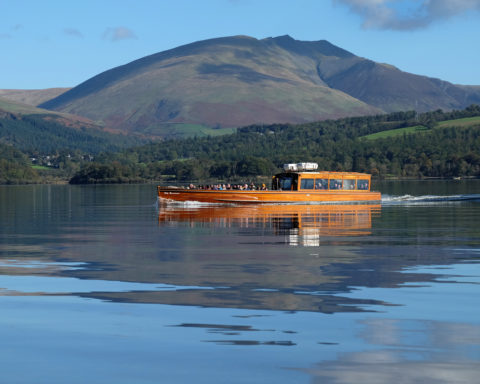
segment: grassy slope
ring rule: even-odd
[[[369,140],[374,140],[379,139],[396,137],[401,136],[405,134],[409,134],[424,133],[429,131],[429,129],[421,125],[415,126],[402,128],[383,131],[361,137],[361,138]],[[471,118],[466,118],[444,121],[437,123],[434,129],[450,127],[468,127],[478,125],[480,124],[480,117],[469,117]]]
[[[34,107],[34,106],[18,102],[2,97],[0,97],[0,109],[6,112],[22,114],[58,114],[54,112],[43,109]]]
[[[480,124],[480,116],[475,116],[477,117],[471,117],[453,120],[448,121],[444,121],[437,123],[437,127],[441,128],[450,127],[467,127],[476,125]]]
[[[82,127],[91,127],[100,129],[102,126],[84,117],[74,115],[66,113],[53,111],[40,108],[27,104],[15,101],[0,96],[0,112],[4,112],[9,113],[23,115],[32,115],[41,116],[47,119],[55,120],[64,125],[75,128]]]
[[[42,103],[46,101],[56,97],[65,92],[71,88],[49,88],[47,89],[28,90],[14,89],[0,89],[0,97],[8,99],[13,101],[22,103],[34,106],[37,106]]]

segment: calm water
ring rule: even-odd
[[[299,206],[235,207],[184,205],[157,205],[154,186],[0,186],[0,383],[416,383],[477,383],[480,372],[480,181],[436,181],[375,184],[384,196],[381,206]]]

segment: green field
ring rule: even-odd
[[[478,125],[480,124],[480,116],[475,116],[477,117],[460,118],[462,119],[450,120],[446,121],[438,122],[436,128],[455,127],[467,127],[471,126]]]
[[[191,137],[195,136],[200,137],[212,136],[216,136],[234,133],[237,130],[233,128],[228,128],[216,129],[208,127],[203,125],[191,124],[177,124],[176,135],[187,137]]]
[[[424,133],[430,131],[427,127],[420,125],[408,127],[395,129],[383,131],[360,137],[363,139],[372,140],[402,136],[405,134],[411,134]],[[464,118],[439,122],[436,125],[433,129],[452,127],[459,127],[463,128],[478,125],[480,125],[480,116]]]
[[[198,124],[178,123],[167,123],[159,126],[154,126],[147,130],[145,130],[145,133],[155,136],[162,136],[172,138],[203,137],[211,137],[234,133],[236,130],[236,128],[225,128],[217,129]]]
[[[428,131],[428,128],[421,125],[416,126],[387,130],[360,137],[368,140],[372,140],[402,136],[405,134],[413,134]]]
[[[33,165],[30,167],[36,170],[50,170],[51,168],[45,166],[37,165]]]

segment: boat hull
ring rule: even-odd
[[[158,187],[157,191],[159,199],[164,199],[178,201],[194,201],[210,203],[299,203],[307,204],[312,203],[378,203],[382,200],[380,192],[339,190],[337,191],[262,191],[254,190],[250,191],[246,190],[202,190],[194,189],[190,190],[186,189],[162,187]]]

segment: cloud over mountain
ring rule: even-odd
[[[451,18],[470,11],[480,11],[480,0],[422,0],[418,1],[406,0],[395,1],[391,0],[334,0],[334,2],[343,4],[349,7],[351,11],[360,15],[363,19],[363,28],[368,29],[403,30],[412,30],[424,28],[437,21],[450,19]]]
[[[137,37],[135,33],[130,29],[126,27],[122,26],[118,27],[112,28],[111,27],[107,28],[104,33],[103,36],[104,39],[109,40],[113,42],[129,39],[137,39]]]

